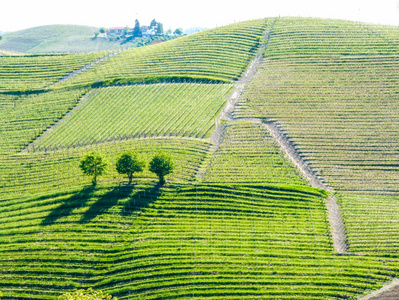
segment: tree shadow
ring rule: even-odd
[[[91,185],[85,187],[80,191],[64,201],[64,203],[59,206],[52,211],[41,223],[41,225],[50,225],[59,219],[66,216],[70,215],[75,208],[81,207],[85,205],[87,201],[93,194],[95,187]]]
[[[107,211],[115,205],[117,205],[119,200],[129,197],[135,187],[134,185],[121,185],[114,188],[110,191],[101,196],[89,209],[85,212],[80,221],[82,223],[87,223],[94,219],[97,216]]]
[[[158,183],[145,189],[139,190],[136,191],[125,204],[122,213],[122,215],[127,216],[131,216],[134,212],[148,207],[149,205],[157,200],[161,194],[161,187]]]

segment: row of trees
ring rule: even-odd
[[[134,173],[142,172],[146,166],[145,160],[136,152],[128,150],[121,154],[116,163],[116,169],[119,174],[127,175],[130,185],[132,182]],[[96,152],[91,152],[84,155],[80,162],[79,166],[85,175],[93,176],[92,182],[94,186],[97,184],[97,177],[102,175],[106,170],[108,164],[100,154]],[[173,172],[175,165],[171,155],[163,152],[158,152],[149,163],[149,171],[156,174],[159,178],[159,182],[162,186],[165,182],[165,176]]]

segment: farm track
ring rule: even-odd
[[[332,188],[325,184],[318,174],[313,171],[307,162],[303,159],[287,136],[276,123],[264,121],[258,118],[238,118],[234,116],[234,110],[246,86],[252,79],[256,73],[257,69],[263,58],[263,54],[268,44],[276,19],[273,23],[270,30],[263,37],[265,41],[260,47],[255,59],[251,63],[241,79],[237,82],[233,91],[229,96],[226,104],[221,113],[215,129],[211,134],[210,141],[216,146],[212,148],[212,155],[217,149],[222,141],[224,132],[227,127],[225,124],[221,124],[221,119],[226,122],[237,121],[244,121],[256,123],[261,123],[270,133],[287,155],[298,168],[305,178],[310,182],[313,187],[327,190],[333,192]],[[331,195],[326,201],[334,248],[338,253],[343,254],[347,253],[346,237],[345,230],[336,196]],[[196,176],[201,177],[206,170]]]
[[[122,52],[114,52],[116,53],[111,53],[92,62],[79,69],[74,71],[63,77],[63,78],[56,82],[50,85],[48,88],[52,88],[52,87],[65,81],[69,80],[74,77],[78,75],[92,67],[93,67],[106,60],[112,57],[121,53]]]
[[[398,279],[394,279],[394,280],[380,289],[368,295],[361,298],[359,299],[362,300],[393,300],[398,299],[399,291],[399,281]]]

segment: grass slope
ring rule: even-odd
[[[0,287],[6,299],[25,298],[51,298],[71,288],[94,286],[125,299],[132,297],[146,299],[171,299],[193,297],[197,299],[251,299],[255,298],[310,299],[351,297],[394,274],[391,266],[372,259],[334,256],[325,217],[323,193],[310,188],[287,188],[283,186],[247,185],[169,185],[160,189],[150,183],[128,186],[100,186],[94,190],[90,187],[29,198],[1,202],[1,228],[2,272]]]
[[[94,84],[101,85],[105,84],[166,81],[186,79],[207,80],[230,82],[238,78],[247,67],[254,56],[265,33],[272,23],[273,19],[259,19],[261,20],[248,21],[208,30],[153,46],[128,50],[116,56],[63,84],[64,85],[90,85]]]
[[[104,52],[94,52],[89,54],[70,54],[48,55],[32,55],[0,56],[0,92],[13,93],[17,95],[29,92],[41,92],[48,87],[70,73],[108,54]]]
[[[202,138],[210,134],[216,115],[226,103],[227,95],[232,87],[226,84],[159,84],[154,85],[143,85],[103,88],[94,90],[87,95],[88,99],[80,108],[40,142],[36,148],[43,148],[52,149],[99,143],[104,141],[151,136],[182,136]],[[85,128],[84,132],[80,128]]]
[[[341,21],[293,18],[282,18],[276,22],[263,61],[257,74],[243,95],[235,115],[241,117],[255,117],[269,119],[281,124],[304,158],[324,177],[325,181],[337,191],[347,235],[348,250],[354,254],[380,257],[385,261],[392,256],[396,261],[398,244],[396,237],[397,203],[399,177],[398,172],[399,129],[397,122],[399,118],[397,81],[399,30],[392,27],[361,24]]]
[[[1,42],[0,40],[0,49],[14,52],[33,53],[48,53],[83,52],[87,52],[111,50],[115,50],[129,47],[130,44],[121,45],[121,41],[115,41],[111,42],[101,39],[92,40],[92,38],[97,29],[93,27],[73,25],[49,25],[47,26],[43,26],[31,28],[15,32],[4,34]]]
[[[236,115],[248,117],[253,116],[274,120],[281,124],[302,154],[333,188],[341,191],[398,192],[398,156],[399,144],[397,140],[399,129],[397,122],[399,115],[397,96],[399,90],[397,84],[398,52],[399,30],[386,28],[387,38],[374,34],[374,30],[383,30],[377,26],[369,26],[340,21],[305,19],[281,19],[276,23],[262,64],[258,73],[242,97],[240,109],[236,110]]]
[[[301,177],[298,170],[287,159],[269,133],[261,124],[255,124],[248,122],[230,122],[227,126],[223,134],[221,144],[211,158],[203,179],[204,182],[216,182],[220,183],[235,182],[261,182],[271,184],[286,184],[307,185],[306,180]]]
[[[378,228],[397,228],[386,225],[397,217],[395,210],[387,212],[376,228],[363,217],[372,215],[373,208],[382,210],[390,198],[349,194],[338,195],[347,229],[349,245],[356,255],[337,255],[333,249],[325,208],[326,192],[310,187],[275,146],[262,126],[246,122],[228,122],[221,145],[210,158],[211,143],[201,138],[167,136],[179,124],[177,120],[162,113],[157,117],[164,137],[155,136],[94,144],[56,151],[20,153],[21,149],[50,126],[60,120],[87,94],[91,97],[87,103],[97,104],[92,110],[105,116],[112,99],[121,99],[118,108],[127,106],[134,111],[131,94],[143,89],[145,97],[140,101],[160,105],[159,112],[168,111],[168,101],[182,108],[178,91],[188,94],[185,111],[178,115],[196,123],[194,112],[212,105],[200,133],[205,134],[221,104],[213,94],[212,86],[224,96],[230,86],[183,83],[147,86],[113,87],[92,91],[92,86],[190,78],[231,82],[239,78],[255,54],[264,34],[270,30],[274,20],[264,19],[235,24],[155,46],[124,52],[65,82],[56,89],[40,91],[73,67],[65,67],[68,56],[22,56],[19,64],[6,56],[1,73],[12,87],[5,86],[0,94],[0,242],[0,287],[5,299],[55,299],[60,293],[74,289],[92,287],[106,291],[123,299],[257,299],[353,299],[398,275],[399,263],[395,250],[396,242],[379,233]],[[363,152],[379,162],[379,138],[364,123],[380,122],[389,134],[396,134],[394,101],[375,95],[396,94],[395,85],[388,80],[397,78],[390,67],[396,56],[398,37],[394,28],[366,26],[342,21],[283,18],[276,21],[265,53],[266,58],[252,84],[245,91],[237,115],[270,118],[280,121],[305,155],[305,145],[317,144],[321,126],[331,124],[334,133],[326,141],[344,139],[342,144],[330,143],[332,151],[343,165],[347,162],[337,149],[350,148],[353,157]],[[117,174],[113,166],[118,155],[126,149],[136,150],[149,159],[159,149],[171,152],[178,166],[162,188],[157,186],[155,177],[147,171],[140,173],[135,185],[125,186],[126,179]],[[84,153],[93,149],[105,155],[111,166],[95,189],[88,185],[92,179],[83,177],[77,163]],[[331,174],[327,179],[341,176],[347,186],[333,185],[344,191],[366,192],[346,173],[335,173],[324,166],[335,163],[328,152],[322,152],[317,160],[307,156],[312,165]],[[78,127],[73,121],[60,137],[69,142],[74,141],[74,133],[87,130],[83,120]],[[360,163],[347,157],[360,175],[375,165]],[[204,177],[208,182],[197,182],[197,174],[204,165],[209,167]],[[364,135],[351,135],[347,122],[364,130]],[[112,137],[127,134],[114,128],[106,134]],[[165,96],[150,100],[150,95],[165,91]],[[383,190],[396,183],[387,177]],[[83,104],[75,113],[82,118],[85,109]],[[157,135],[161,130],[150,127],[148,134]],[[335,115],[327,100],[332,101],[339,113]],[[367,107],[377,113],[374,121]],[[395,155],[388,158],[395,169]],[[367,101],[360,102],[356,95],[362,95]],[[375,92],[368,87],[376,83]],[[369,240],[359,233],[361,228]],[[38,81],[24,86],[37,77]]]

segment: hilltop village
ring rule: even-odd
[[[170,29],[164,31],[163,24],[153,19],[148,27],[145,25],[141,26],[139,20],[135,19],[135,25],[132,29],[128,26],[122,27],[112,27],[108,28],[102,27],[94,33],[93,39],[106,39],[111,41],[116,40],[123,40],[126,42],[132,41],[136,38],[152,38],[155,40],[166,40],[183,35],[183,28],[178,28],[173,31]]]

